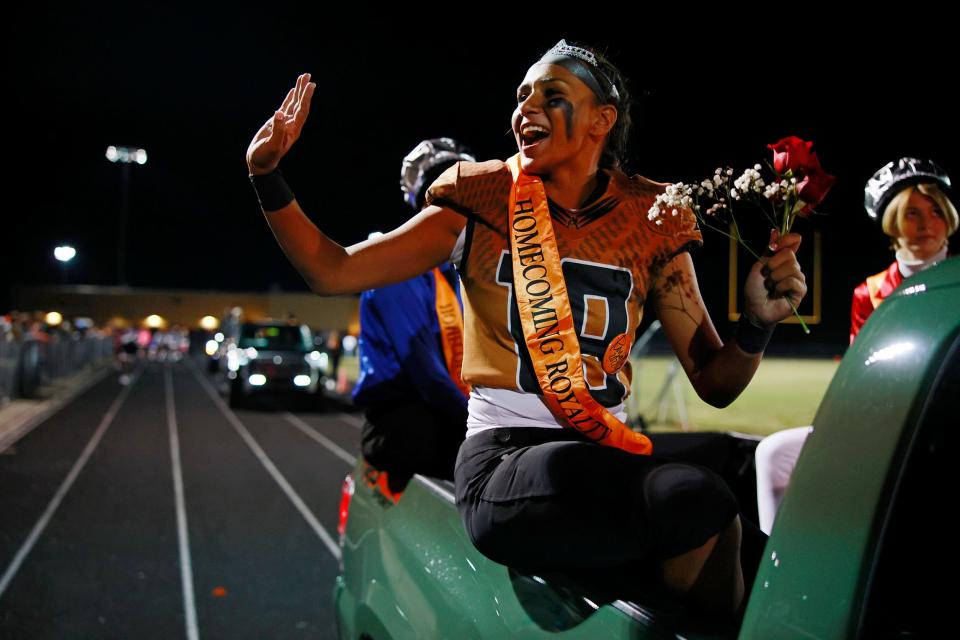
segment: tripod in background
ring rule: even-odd
[[[661,327],[660,320],[654,320],[633,346],[630,356],[634,368],[630,395],[628,401],[628,414],[631,418],[630,425],[642,431],[648,431],[648,421],[644,416],[651,415],[656,407],[656,422],[662,424],[667,420],[671,406],[671,395],[676,409],[678,420],[683,431],[690,431],[693,426],[689,421],[681,379],[677,375],[682,371],[679,362],[675,357],[671,360],[662,384],[654,399],[644,412],[640,406],[640,368],[644,358],[649,352],[650,341]]]

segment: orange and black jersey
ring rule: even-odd
[[[586,381],[594,398],[608,408],[621,403],[629,391],[631,371],[628,365],[615,375],[604,374],[599,363],[609,342],[620,333],[634,334],[640,322],[643,306],[657,273],[674,255],[703,242],[693,213],[684,209],[651,221],[646,214],[666,185],[638,176],[630,177],[618,171],[605,171],[588,205],[574,212],[550,202],[550,211],[584,363]],[[468,218],[463,256],[459,268],[464,295],[464,341],[463,380],[473,385],[540,393],[527,353],[514,296],[508,229],[508,203],[513,181],[508,164],[496,160],[480,163],[460,162],[443,173],[429,189],[425,202],[457,211]]]

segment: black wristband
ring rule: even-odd
[[[272,212],[280,210],[291,203],[296,198],[278,168],[271,172],[266,174],[251,175],[250,179],[262,208],[264,212]]]
[[[751,354],[755,354],[763,352],[768,344],[776,326],[776,324],[768,326],[761,326],[756,324],[747,317],[746,314],[741,313],[736,330],[735,339],[739,347],[745,352]]]

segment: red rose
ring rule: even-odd
[[[774,144],[768,145],[768,149],[774,150],[773,166],[778,174],[782,174],[789,170],[796,172],[806,166],[810,159],[812,142],[807,142],[795,136],[788,136]]]
[[[811,153],[806,166],[802,167],[803,177],[797,186],[797,192],[800,199],[812,207],[818,205],[824,198],[836,180],[834,176],[827,174],[820,165],[816,153]]]

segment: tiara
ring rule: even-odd
[[[561,57],[572,58],[587,63],[592,69],[584,69],[584,73],[580,73],[573,69],[570,69],[592,89],[599,99],[603,101],[610,99],[618,103],[620,99],[620,94],[615,84],[601,69],[596,56],[592,51],[576,46],[569,45],[562,39],[545,54],[541,60],[553,57]],[[605,92],[596,80],[597,75],[604,80],[608,88]]]
[[[597,59],[594,53],[586,49],[570,45],[565,42],[565,39],[562,39],[548,51],[547,55],[554,55],[577,58],[586,62],[595,68],[599,67]]]

